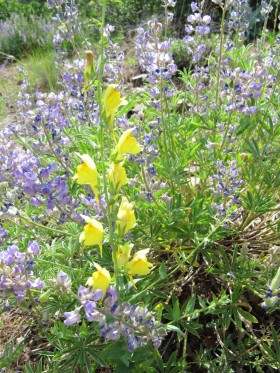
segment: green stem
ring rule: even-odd
[[[260,49],[262,52],[263,48],[263,44],[265,39],[267,35],[267,26],[269,15],[268,13],[265,18],[264,24],[262,32],[261,42]],[[272,0],[270,0],[269,4],[269,8],[271,6]]]
[[[275,38],[276,35],[277,22],[278,16],[279,4],[277,1],[275,13],[274,23],[273,32]]]
[[[115,276],[116,282],[116,290],[119,296],[119,271],[117,263],[117,253],[118,245],[115,239],[113,229],[113,223],[111,215],[112,213],[110,206],[110,199],[108,190],[106,168],[105,155],[104,142],[105,138],[103,117],[102,116],[103,111],[102,98],[102,83],[103,69],[105,62],[105,58],[104,54],[105,50],[105,43],[104,30],[105,24],[106,6],[107,0],[103,0],[102,10],[101,29],[101,38],[100,42],[101,46],[98,74],[97,92],[99,108],[100,116],[100,129],[99,134],[100,146],[100,150],[102,170],[103,181],[105,200],[106,204],[107,216],[109,235],[109,241],[112,251],[112,255],[113,259]]]
[[[163,105],[164,101],[163,92],[163,79],[161,75],[160,82],[160,105],[161,117],[161,121],[162,127],[161,125],[163,136],[163,144],[165,152],[165,154],[167,157],[167,161],[168,167],[170,174],[170,184],[173,197],[175,193],[175,190],[173,180],[173,170],[172,165],[170,161],[171,157],[171,155],[169,151],[167,141],[168,139],[167,132],[169,132],[167,126],[164,115],[164,110]],[[169,136],[172,136],[171,132]]]
[[[66,167],[59,157],[58,158],[54,150],[50,140],[49,139],[48,135],[44,128],[43,129],[44,133],[49,146],[52,152],[54,157],[59,163],[62,167],[67,173],[71,173],[71,169],[70,171],[69,168]]]
[[[218,104],[219,93],[220,77],[220,73],[222,58],[222,50],[224,34],[225,18],[226,10],[226,6],[225,4],[222,8],[222,16],[220,34],[219,52],[218,69],[217,83],[216,90],[216,96],[215,101],[217,107]]]
[[[55,229],[47,226],[41,225],[43,224],[36,223],[27,218],[22,215],[20,215],[20,218],[27,222],[29,224],[34,226],[34,227],[50,231],[54,233],[59,234],[59,236],[64,235],[68,236],[72,236],[73,235],[69,233],[64,231],[58,230]]]

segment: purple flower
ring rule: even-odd
[[[0,252],[0,263],[2,270],[0,276],[0,295],[2,291],[8,291],[12,294],[15,294],[17,297],[17,301],[20,302],[26,297],[27,290],[36,289],[41,290],[44,286],[44,282],[39,278],[33,280],[33,275],[32,271],[34,264],[34,260],[32,260],[32,256],[37,254],[39,249],[37,246],[38,245],[35,240],[33,243],[28,242],[28,247],[26,253],[22,252],[19,252],[19,248],[15,245],[10,246],[5,250]]]
[[[65,319],[64,323],[67,327],[68,326],[72,325],[81,321],[81,318],[80,313],[81,307],[77,307],[74,311],[69,312],[65,312],[64,315],[66,317],[66,321]]]
[[[100,300],[100,294],[94,294],[91,289],[87,289],[80,285],[78,293],[82,306],[75,309],[74,311],[65,313],[66,320],[63,322],[68,326],[81,321],[80,311],[83,306],[85,314],[87,320],[91,322],[95,321],[99,323],[99,329],[102,337],[108,340],[116,340],[123,336],[127,339],[129,351],[132,351],[138,347],[146,345],[150,340],[157,349],[166,333],[161,324],[157,322],[147,308],[142,308],[135,305],[131,306],[128,301],[118,305],[118,298],[116,290],[110,286],[107,290],[103,304],[97,305],[95,299]]]
[[[191,5],[192,12],[199,11],[199,9],[196,2],[192,2]]]
[[[38,255],[40,251],[39,249],[39,245],[37,241],[29,241],[28,243],[27,252],[34,255]]]

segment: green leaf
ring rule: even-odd
[[[156,349],[155,348],[154,353],[155,359],[158,367],[160,370],[160,372],[164,372],[164,364],[161,356],[158,350]]]
[[[188,323],[184,323],[184,326],[187,331],[199,338],[200,338],[200,336],[194,327],[192,326]]]
[[[191,315],[193,312],[195,307],[196,299],[196,293],[195,295],[194,293],[188,301],[187,306],[186,304],[185,314],[187,315]]]
[[[86,324],[85,320],[83,320],[82,325],[80,327],[79,333],[82,338],[84,338],[88,335],[87,326],[87,322]]]
[[[126,351],[126,347],[123,341],[117,341],[117,342],[106,345],[108,346],[103,350],[102,354],[104,357],[105,355],[107,359],[112,360],[117,360],[119,359],[121,354],[122,354]]]
[[[92,373],[93,372],[92,367],[92,365],[89,358],[87,353],[86,352],[85,350],[84,353],[84,357],[83,355],[84,363],[86,366],[89,373]]]
[[[168,326],[167,324],[167,330],[174,332],[175,332],[180,335],[180,336],[185,337],[185,335],[182,331],[182,330],[177,327],[173,325],[169,324]]]
[[[103,358],[95,352],[93,348],[89,348],[87,351],[94,359],[94,361],[98,363],[100,365],[104,367],[108,367],[108,366]]]
[[[279,335],[273,326],[272,327],[272,331],[273,345],[275,349],[278,360],[280,361],[280,348],[279,339]]]
[[[233,308],[233,312],[234,318],[236,325],[236,327],[240,330],[242,330],[242,322],[236,308]]]
[[[176,364],[177,354],[179,352],[175,351],[174,351],[170,357],[166,366],[166,372],[169,373],[170,370],[172,366]]]
[[[179,319],[181,314],[180,310],[179,301],[177,298],[176,301],[173,307],[172,311],[172,315],[173,321],[175,321]]]
[[[237,309],[239,314],[245,319],[253,323],[258,323],[258,321],[253,315],[246,311],[240,308]]]
[[[167,277],[167,273],[165,264],[166,263],[162,262],[159,268],[159,273],[161,278],[164,279]]]
[[[224,317],[223,320],[223,324],[226,330],[229,328],[231,320],[231,314],[229,310],[227,311],[229,312],[226,312]]]

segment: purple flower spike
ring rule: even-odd
[[[129,351],[132,351],[138,347],[146,345],[150,340],[157,349],[160,345],[162,340],[166,333],[161,324],[155,320],[151,312],[146,308],[142,308],[136,305],[131,306],[129,302],[125,302],[119,305],[116,289],[110,287],[107,289],[105,298],[103,303],[98,304],[94,301],[96,298],[100,299],[100,294],[93,293],[91,289],[80,286],[78,293],[82,306],[78,308],[71,312],[67,312],[64,314],[66,318],[64,322],[66,326],[71,325],[81,320],[80,315],[81,307],[83,307],[85,314],[87,320],[91,322],[95,321],[99,323],[99,329],[102,337],[108,340],[116,340],[123,336],[127,339]],[[111,322],[107,323],[109,319]]]

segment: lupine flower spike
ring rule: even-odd
[[[101,257],[102,255],[102,245],[104,234],[104,232],[102,224],[96,220],[87,216],[83,215],[80,216],[88,223],[88,224],[84,226],[84,230],[80,235],[79,240],[81,243],[82,241],[85,246],[90,246],[97,245],[99,246]]]
[[[163,339],[167,334],[161,323],[155,320],[153,313],[149,312],[147,308],[133,305],[128,302],[118,303],[118,295],[115,288],[108,287],[106,293],[99,290],[93,292],[92,289],[80,286],[78,290],[78,296],[81,305],[71,312],[65,312],[64,315],[66,318],[64,322],[66,326],[81,322],[81,317],[80,313],[83,309],[87,320],[90,322],[98,322],[101,336],[107,340],[118,340],[122,335],[126,338],[129,351],[132,351],[139,347],[145,346],[150,340],[155,348],[159,348]],[[103,306],[97,303],[104,296]]]

